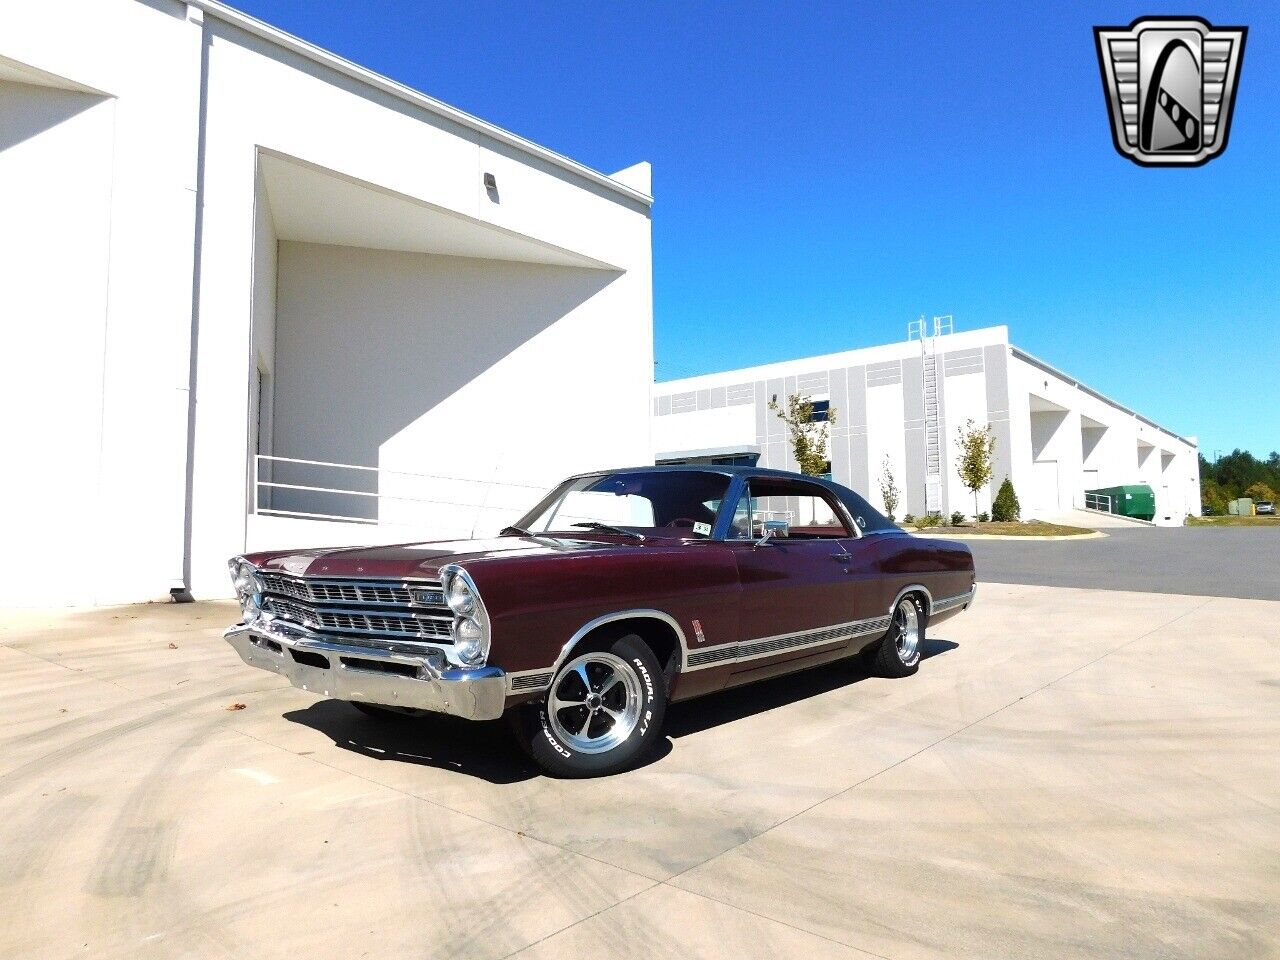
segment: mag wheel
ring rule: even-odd
[[[588,777],[616,773],[638,762],[659,738],[666,704],[666,685],[661,666],[651,649],[636,635],[627,635],[611,643],[606,649],[586,651],[570,658],[557,671],[542,702],[517,711],[513,719],[518,738],[532,759],[552,775],[567,777]]]
[[[914,595],[908,595],[899,600],[893,611],[890,629],[880,643],[873,661],[873,667],[880,675],[890,677],[904,677],[917,672],[925,637],[925,614],[919,599]]]

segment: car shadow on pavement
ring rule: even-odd
[[[542,773],[521,751],[506,724],[502,721],[478,722],[440,715],[376,718],[365,715],[349,704],[339,700],[323,700],[284,714],[286,720],[311,728],[330,738],[337,747],[371,758],[438,768],[474,777],[496,784],[509,784],[537,777]]]
[[[799,672],[753,683],[673,705],[669,708],[665,721],[665,733],[672,738],[677,738],[729,723],[855,684],[872,676],[861,658],[832,662]],[[921,655],[923,661],[955,649],[959,646],[956,642],[926,637]],[[911,682],[909,678],[899,682]]]
[[[323,700],[284,714],[284,719],[310,728],[329,737],[338,748],[379,760],[395,761],[447,770],[500,785],[525,781],[544,774],[520,749],[505,721],[477,722],[441,715],[370,717],[344,701]],[[857,683],[871,676],[861,660],[840,661],[672,705],[667,713],[663,738],[639,766],[655,764],[673,750],[673,740]],[[958,643],[927,637],[922,654],[922,661],[958,648]]]

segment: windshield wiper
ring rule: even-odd
[[[513,533],[524,536],[534,537],[536,534],[522,527],[512,525],[503,528],[499,533],[499,536],[505,536],[511,533]]]
[[[582,528],[606,532],[610,532],[635,538],[640,541],[644,541],[646,537],[638,532],[621,527],[599,522],[592,521],[571,524],[576,528]]]

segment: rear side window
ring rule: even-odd
[[[880,531],[895,531],[901,529],[872,507],[859,495],[855,492],[846,488],[841,488],[840,493],[841,499],[863,533],[868,533]]]

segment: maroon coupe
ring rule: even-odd
[[[507,715],[527,752],[547,771],[564,777],[617,773],[639,761],[660,737],[666,704],[860,654],[882,675],[901,677],[916,672],[927,628],[970,606],[977,586],[972,555],[963,544],[908,535],[874,510],[855,492],[827,481],[780,471],[741,467],[677,466],[627,469],[572,477],[495,539],[324,550],[274,551],[237,557],[229,564],[245,620],[224,634],[246,663],[281,674],[309,693],[346,700],[373,716],[434,711],[482,721]]]

